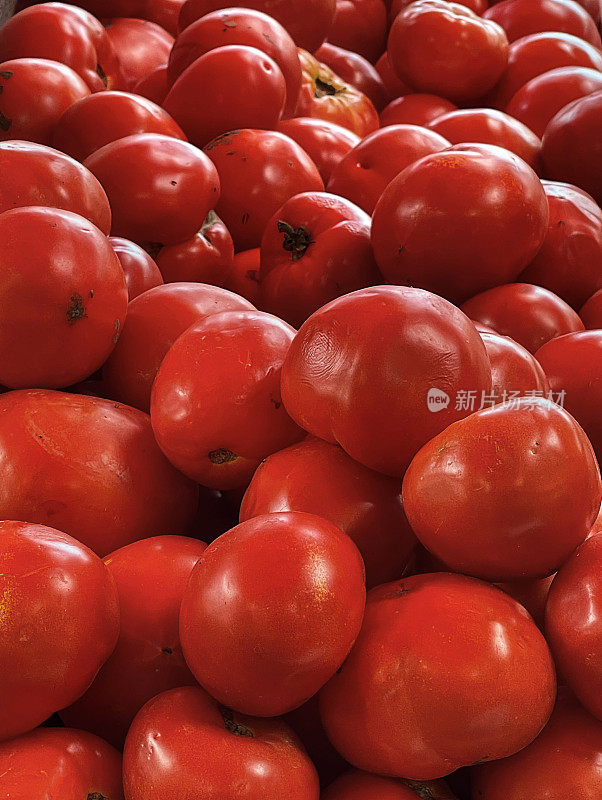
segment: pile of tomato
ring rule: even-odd
[[[602,788],[602,94],[601,4],[594,0],[243,0],[234,8],[222,0],[82,0],[75,4],[22,2],[0,31],[0,800],[601,800]]]

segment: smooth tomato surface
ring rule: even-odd
[[[291,138],[310,156],[318,170],[322,179],[326,185],[334,169],[343,157],[361,141],[357,135],[348,129],[334,123],[309,117],[298,117],[291,119],[281,120],[276,129]]]
[[[399,124],[411,124],[421,126],[426,126],[440,116],[457,109],[455,105],[449,101],[436,95],[425,93],[412,93],[394,99],[380,114],[381,127]]]
[[[120,262],[126,281],[128,292],[128,302],[140,294],[163,283],[163,279],[156,263],[144,249],[129,240],[118,237],[110,237],[109,241]]]
[[[328,38],[329,43],[349,50],[374,63],[385,50],[387,31],[387,11],[383,0],[336,0],[336,10],[332,30]]]
[[[160,25],[148,20],[135,18],[137,15],[105,19],[105,25],[108,37],[117,55],[125,81],[126,88],[131,90],[148,72],[167,63],[174,40],[173,36]],[[106,10],[101,16],[108,17]]]
[[[506,0],[495,4],[484,13],[484,17],[498,23],[505,30],[510,42],[530,34],[546,31],[558,31],[572,34],[597,47],[601,45],[600,35],[594,21],[581,4],[570,0],[521,0]]]
[[[492,389],[491,394],[487,401],[487,405],[513,400],[522,395],[547,396],[551,389],[544,371],[534,356],[522,346],[509,337],[493,333],[482,332],[481,336],[488,355],[492,371]]]

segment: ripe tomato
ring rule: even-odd
[[[390,63],[386,50],[374,65],[376,70],[380,76],[389,95],[389,100],[400,97],[407,94],[412,90],[402,81],[397,76],[393,70]]]
[[[538,627],[543,632],[544,628],[545,608],[549,591],[554,575],[545,578],[528,580],[523,580],[497,583],[497,586],[507,593],[523,606],[529,613]]]
[[[377,111],[381,111],[390,99],[389,94],[380,75],[372,64],[360,55],[327,42],[317,50],[315,56],[319,61],[327,66],[345,82],[350,84],[366,95],[371,100]]]
[[[0,396],[0,459],[5,466],[4,477],[0,493],[0,519],[23,519],[42,524],[50,523],[72,535],[101,555],[134,541],[161,533],[180,533],[186,531],[196,511],[198,496],[197,487],[170,466],[156,445],[148,416],[134,409],[95,397],[40,390],[7,392]]]
[[[287,201],[274,215],[266,225],[261,244],[260,290],[262,307],[297,328],[315,311],[335,298],[352,291],[380,283],[382,279],[374,260],[370,243],[370,218],[358,207],[341,197],[321,192],[299,194]]]
[[[455,571],[494,581],[546,577],[557,570],[589,533],[599,511],[602,494],[599,471],[591,444],[572,416],[557,405],[542,397],[522,397],[513,402],[485,408],[452,425],[424,446],[410,465],[403,482],[403,503],[410,525],[424,546]]]
[[[478,15],[480,15],[488,8],[488,0],[465,0],[460,4],[465,6]],[[411,4],[415,0],[393,0],[390,3],[390,21],[393,22],[397,15],[407,6]]]
[[[456,110],[456,106],[446,99],[433,95],[416,93],[403,96],[392,101],[381,113],[380,117],[381,127],[399,124],[411,124],[421,126],[425,126],[443,114]]]
[[[70,707],[61,712],[60,717],[67,725],[89,730],[122,749],[128,730],[135,716],[145,703],[160,692],[186,685],[195,685],[194,679],[184,661],[178,631],[180,604],[190,575],[206,546],[203,542],[181,536],[158,536],[133,543],[115,551],[103,560],[115,581],[118,593],[121,623],[117,646],[86,693]]]
[[[220,136],[205,147],[205,151],[215,165],[219,174],[221,186],[221,195],[216,211],[227,227],[233,239],[236,251],[251,249],[259,246],[266,224],[275,212],[290,198],[296,194],[309,191],[322,191],[324,186],[315,164],[300,146],[290,138],[278,132],[248,129],[243,129]]]
[[[392,779],[354,770],[350,770],[341,776],[332,784],[328,788],[323,795],[323,800],[372,800],[376,798],[380,800],[416,800],[420,797],[430,798],[430,800],[456,800],[443,781],[430,781],[426,783]]]
[[[99,558],[77,540],[53,528],[22,522],[1,521],[0,528],[3,550],[0,590],[2,598],[2,626],[0,630],[0,676],[4,694],[0,717],[0,740],[8,739],[31,730],[56,711],[68,705],[86,691],[100,668],[112,652],[119,632],[119,606],[114,581]]]
[[[289,325],[273,316],[258,311],[228,311],[214,314],[192,325],[172,346],[162,362],[154,382],[151,397],[151,417],[156,440],[166,456],[180,471],[208,488],[227,489],[246,487],[259,463],[268,455],[299,440],[302,434],[286,412],[280,396],[280,374],[283,361],[295,332]]]
[[[104,21],[108,37],[116,53],[124,75],[126,88],[130,89],[152,70],[167,63],[171,49],[174,43],[174,38],[159,25],[143,19],[118,17]],[[106,12],[102,13],[103,18],[109,16]]]
[[[111,237],[109,241],[120,262],[125,277],[128,293],[128,302],[140,294],[163,283],[163,279],[157,265],[147,252],[131,241],[118,237]]]
[[[318,170],[323,181],[327,183],[334,168],[347,153],[361,141],[359,137],[351,131],[339,125],[323,120],[306,117],[299,117],[291,119],[281,120],[276,129],[291,138],[310,156]]]
[[[334,21],[328,40],[332,44],[341,47],[358,54],[373,63],[378,59],[385,49],[388,28],[387,11],[383,0],[336,0],[336,9]]]
[[[408,166],[424,156],[444,150],[450,146],[450,142],[438,133],[413,125],[392,125],[380,129],[366,137],[340,161],[333,171],[328,186],[329,191],[353,202],[369,214],[373,214],[374,209],[384,190],[395,177]]]
[[[254,248],[254,249],[242,251],[235,254],[230,273],[226,282],[226,288],[246,299],[260,310],[260,286],[259,281],[260,259],[260,248]]]
[[[577,313],[560,298],[548,290],[541,287],[522,283],[511,283],[491,289],[473,297],[462,305],[462,309],[469,317],[485,324],[500,334],[510,337],[527,349],[530,353],[535,353],[542,345],[558,336],[577,331],[582,331],[584,327]]]
[[[579,313],[586,329],[602,329],[602,289],[591,296],[581,309]]]
[[[223,800],[265,800],[272,797],[281,800],[319,800],[319,786],[316,771],[297,738],[286,724],[279,720],[264,720],[245,717],[220,706],[201,688],[185,687],[160,694],[147,703],[135,719],[127,737],[124,753],[124,787],[127,800],[179,800],[199,796],[199,786],[205,795]]]
[[[335,300],[311,316],[301,328],[287,354],[282,375],[282,396],[289,414],[308,432],[330,442],[338,442],[351,457],[368,467],[395,477],[400,477],[419,448],[453,421],[465,416],[466,412],[455,408],[457,390],[489,391],[491,387],[491,370],[483,343],[471,322],[456,308],[441,298],[416,288],[381,286],[355,292]]]
[[[108,800],[123,800],[121,773],[121,755],[110,745],[90,733],[60,728],[41,728],[0,745],[0,774],[2,778],[2,791],[12,800],[32,800],[32,798],[59,797],[63,800],[81,800],[85,798],[104,798]]]
[[[592,18],[579,3],[568,0],[559,1],[555,0],[505,0],[484,11],[484,17],[496,22],[505,30],[510,42],[531,34],[546,31],[557,31],[571,34],[599,48],[601,44],[600,35]]]
[[[87,158],[84,163],[98,179],[108,195],[113,216],[112,234],[134,240],[138,243],[149,242],[165,244],[174,244],[192,237],[201,227],[209,211],[219,199],[219,178],[216,170],[206,155],[190,144],[164,135],[148,133],[128,136],[106,145]]]
[[[550,390],[549,384],[545,374],[539,363],[531,353],[511,338],[493,333],[480,333],[487,352],[492,370],[492,390],[490,395],[487,399],[487,406],[495,403],[512,401],[521,395],[542,396],[547,396]]]
[[[149,72],[135,84],[132,90],[135,95],[142,96],[158,105],[162,105],[170,88],[167,81],[167,66],[160,66]]]
[[[77,0],[78,4],[85,8],[97,17],[106,19],[112,17],[139,18],[153,22],[175,35],[177,24],[177,18],[184,0]]]
[[[524,609],[501,590],[468,577],[448,574],[431,574],[411,577],[375,588],[369,594],[362,629],[354,648],[340,670],[321,692],[320,700],[322,720],[331,741],[349,762],[360,769],[391,776],[403,776],[416,780],[430,780],[444,776],[463,765],[510,756],[533,740],[549,718],[557,691],[553,662],[544,638]]]
[[[548,203],[540,181],[531,168],[516,155],[496,146],[480,144],[465,144],[422,158],[407,168],[390,183],[379,200],[373,215],[372,240],[376,260],[385,278],[393,283],[417,285],[455,301],[462,300],[482,290],[514,280],[536,255],[545,238],[549,216]]]

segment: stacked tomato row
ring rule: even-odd
[[[84,0],[76,5],[27,3],[0,31],[0,563],[0,800],[591,800],[602,797],[602,420],[602,48],[597,0],[465,0],[247,0],[231,8],[222,0]]]

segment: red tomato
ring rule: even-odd
[[[399,481],[369,470],[354,461],[340,448],[316,438],[308,437],[302,441],[270,456],[258,467],[244,496],[240,511],[241,522],[263,514],[286,511],[299,511],[315,514],[329,520],[343,530],[356,544],[365,562],[368,588],[401,577],[416,544],[416,540],[403,511]]]
[[[291,119],[283,120],[278,123],[277,130],[294,140],[312,159],[319,171],[321,177],[326,185],[334,168],[347,153],[361,141],[359,137],[351,131],[339,125],[327,121],[308,117],[298,117]]]
[[[124,273],[128,291],[128,300],[130,301],[140,294],[150,289],[163,284],[163,278],[156,263],[145,250],[129,240],[118,237],[111,237],[109,241],[119,260]]]
[[[230,273],[226,282],[226,288],[245,298],[256,307],[260,309],[260,286],[259,281],[260,259],[260,248],[254,248],[254,249],[242,251],[235,254]]]
[[[274,129],[281,118],[286,100],[286,84],[282,72],[274,60],[256,48],[240,45],[230,45],[211,50],[194,61],[176,80],[165,99],[164,107],[181,126],[192,143],[202,147],[219,135],[242,128]],[[211,102],[199,103],[196,98],[202,96],[208,86],[212,87]]]
[[[108,37],[115,50],[125,78],[126,88],[131,88],[153,69],[166,65],[175,39],[159,25],[143,19],[125,18],[113,18],[105,21]],[[105,11],[101,16],[105,17],[109,15]]]
[[[380,117],[381,127],[398,124],[412,124],[420,126],[425,126],[442,115],[454,111],[457,107],[449,101],[434,95],[417,93],[409,94],[392,101],[381,113]]]
[[[522,607],[501,590],[471,578],[448,574],[432,574],[412,577],[375,588],[369,594],[363,626],[353,650],[337,675],[323,688],[320,699],[322,720],[331,741],[348,761],[356,767],[389,776],[404,776],[417,780],[431,780],[478,761],[496,759],[512,755],[532,741],[544,725],[552,710],[556,693],[554,664],[543,636]]]
[[[444,150],[450,146],[450,142],[441,135],[413,125],[393,125],[382,128],[366,137],[340,161],[333,171],[328,186],[329,191],[354,202],[368,214],[372,214],[377,203],[385,189],[396,176],[408,166],[424,156]]]
[[[133,543],[106,556],[104,561],[117,586],[121,620],[120,635],[115,649],[86,693],[73,705],[61,712],[60,717],[67,725],[90,730],[108,740],[117,747],[122,748],[129,728],[135,716],[145,703],[160,692],[196,683],[184,660],[178,633],[180,604],[190,575],[206,546],[203,542],[180,536],[159,536]]]
[[[132,90],[136,95],[144,97],[158,105],[162,105],[168,93],[169,89],[167,78],[167,66],[160,66],[149,72],[135,84]]]
[[[383,0],[336,0],[336,11],[332,29],[327,40],[334,45],[339,46],[358,54],[373,63],[377,60],[386,48],[386,43],[388,24],[387,11]]]
[[[151,388],[161,362],[175,340],[190,326],[213,313],[232,310],[248,310],[254,307],[242,298],[224,289],[195,283],[175,283],[156,287],[134,299],[128,306],[126,323],[119,341],[103,369],[103,378],[110,396],[144,411],[149,411]]]
[[[224,286],[232,268],[234,249],[232,239],[225,225],[212,209],[200,229],[192,238],[179,244],[162,247],[156,255],[156,262],[166,283],[189,281],[220,286]]]
[[[492,371],[492,388],[491,395],[487,398],[479,398],[479,407],[483,399],[483,406],[501,402],[512,402],[520,395],[547,396],[550,391],[550,387],[543,369],[533,355],[523,347],[512,339],[495,333],[482,333],[481,337],[487,351]]]
[[[282,364],[295,332],[289,325],[273,316],[258,311],[229,311],[212,315],[190,327],[172,346],[162,362],[153,385],[151,400],[151,418],[157,442],[167,457],[180,471],[208,488],[227,489],[246,487],[259,463],[268,455],[299,440],[301,432],[287,414],[280,397],[280,375]]]
[[[124,800],[121,777],[121,756],[113,747],[90,733],[60,728],[40,728],[11,741],[0,745],[0,774],[2,778],[2,789],[11,800],[32,800],[32,798],[59,797],[63,800],[81,800],[85,798],[107,798],[111,800]]]
[[[559,800],[596,798],[602,794],[602,775],[600,769],[600,762],[602,758],[602,723],[589,715],[568,693],[562,692],[549,722],[538,738],[529,746],[512,757],[489,764],[474,767],[472,773],[474,800],[524,800],[529,797],[544,797],[548,800]]]
[[[406,84],[397,77],[392,68],[388,57],[388,53],[385,51],[378,60],[375,65],[376,70],[380,76],[389,95],[389,99],[399,98],[400,96],[408,94],[411,90]]]
[[[25,519],[42,524],[50,523],[72,535],[101,555],[134,541],[161,533],[178,533],[186,531],[196,511],[198,494],[196,486],[171,467],[156,445],[148,416],[134,409],[103,399],[42,390],[8,392],[0,396],[0,457],[5,469],[0,498],[0,517],[4,519]]]
[[[53,713],[67,706],[85,692],[115,646],[119,630],[119,606],[114,581],[101,560],[79,541],[55,529],[25,522],[1,521],[0,525],[3,553],[0,586],[2,601],[2,627],[0,631],[0,677],[5,695],[0,712],[0,740],[8,739],[33,729]]]
[[[482,290],[514,280],[535,256],[545,239],[549,216],[548,203],[540,181],[531,168],[517,156],[499,147],[481,144],[467,144],[425,157],[409,166],[389,184],[380,198],[373,215],[372,240],[376,260],[385,278],[393,283],[417,285],[455,301],[464,299]]]
[[[111,212],[107,196],[99,182],[91,172],[68,156],[46,146],[20,141],[0,142],[0,172],[2,179],[0,190],[0,213],[20,207],[33,205],[64,209],[81,215],[98,227],[103,233],[108,234],[111,226]]]
[[[375,800],[416,800],[422,796],[431,800],[456,800],[447,787],[442,781],[426,783],[392,779],[352,770],[339,777],[323,794],[323,800]]]
[[[319,800],[319,786],[316,771],[297,738],[286,724],[278,720],[264,720],[245,717],[220,706],[200,688],[186,687],[161,694],[149,701],[135,719],[127,738],[124,754],[124,787],[127,800],[182,800],[199,796],[200,786],[205,795],[223,800],[265,800],[272,797],[281,800]]]
[[[602,498],[600,475],[592,447],[583,431],[569,414],[557,405],[541,397],[521,397],[512,402],[483,409],[449,427],[423,447],[410,466],[403,480],[403,503],[410,525],[424,546],[453,570],[485,579],[498,581],[545,577],[556,571],[587,536],[597,516]]]
[[[216,170],[206,155],[192,145],[169,136],[148,133],[129,136],[106,145],[87,158],[84,163],[98,179],[108,195],[113,216],[112,235],[133,239],[138,243],[149,242],[165,244],[174,244],[192,237],[201,227],[209,211],[219,198],[219,178]]]
[[[512,0],[504,0],[485,11],[484,17],[498,23],[505,30],[510,42],[530,34],[547,31],[557,31],[571,34],[599,48],[601,44],[600,35],[592,18],[579,3],[568,0]]]
[[[308,191],[322,191],[324,186],[316,166],[307,154],[295,141],[279,132],[245,129],[220,136],[206,146],[205,150],[215,165],[219,174],[221,186],[221,195],[216,211],[227,227],[233,239],[236,251],[259,247],[265,226],[274,213],[290,198],[296,194]]]
[[[353,458],[368,467],[395,477],[400,477],[419,448],[453,421],[465,416],[467,412],[455,408],[457,390],[489,391],[491,387],[491,370],[484,346],[474,326],[459,310],[441,298],[415,288],[382,286],[359,291],[337,299],[318,311],[302,326],[287,355],[282,374],[282,396],[288,412],[306,431],[327,441],[336,442]]]
[[[575,187],[568,184],[543,181],[542,184],[548,200],[550,215],[547,235],[541,248],[533,260],[520,275],[521,281],[539,285],[552,291],[574,308],[578,308],[597,290],[602,287],[602,274],[600,268],[602,261],[602,211],[589,195]]]
[[[185,140],[185,135],[172,118],[159,106],[141,97],[123,92],[104,91],[87,97],[73,104],[60,119],[53,135],[53,146],[81,162],[101,147],[133,134],[154,133]]]
[[[175,35],[177,24],[177,19],[184,0],[77,0],[78,5],[82,6],[99,18],[119,17],[134,18],[139,18],[153,22]]]
[[[438,117],[429,124],[430,128],[454,144],[465,142],[478,142],[502,147],[516,154],[534,169],[538,169],[541,146],[541,140],[525,125],[503,112],[488,108],[454,110]]]
[[[459,4],[467,7],[477,15],[481,15],[488,7],[488,0],[465,0]],[[411,4],[415,0],[393,0],[390,3],[390,13],[389,17],[391,22],[393,22],[397,15],[407,6]]]
[[[0,358],[0,383],[11,388],[39,387],[52,388],[68,386],[86,378],[100,368],[116,344],[126,314],[127,288],[122,268],[106,237],[93,225],[81,216],[59,209],[29,206],[0,213]]]
[[[295,116],[305,116],[326,120],[340,125],[363,137],[379,127],[378,114],[370,99],[352,85],[345,82],[327,66],[321,63],[307,51],[298,50],[302,68],[302,84]]]
[[[601,289],[591,296],[581,309],[579,313],[586,329],[602,329],[602,289]]]
[[[504,31],[498,25],[478,16],[464,5],[436,0],[420,0],[408,6],[396,18],[390,30],[387,50],[391,64],[398,77],[417,91],[437,94],[453,100],[469,101],[480,97],[493,88],[506,68],[508,56],[508,42]]]
[[[298,327],[315,311],[332,300],[354,290],[380,283],[382,279],[374,261],[370,241],[370,218],[361,209],[344,199],[328,193],[316,192],[299,194],[287,201],[274,215],[266,225],[261,244],[260,290],[262,306],[268,311]]]
[[[346,770],[349,766],[338,753],[328,739],[321,722],[319,711],[318,695],[314,695],[311,699],[298,708],[283,716],[283,720],[290,726],[301,741],[318,773],[321,786],[326,786]]]
[[[503,582],[497,584],[500,588],[512,597],[524,607],[529,613],[540,630],[544,629],[545,608],[549,591],[554,575],[545,578],[519,581]]]
[[[288,32],[274,19],[261,12],[251,9],[232,8],[212,12],[191,24],[178,36],[170,55],[168,69],[168,79],[171,85],[199,57],[214,49],[228,45],[243,45],[252,47],[265,53],[277,64],[281,71],[286,83],[286,102],[284,110],[285,115],[292,115],[295,109],[301,85],[301,68],[295,44]],[[248,67],[242,72],[243,66],[237,66],[245,76],[245,88],[249,87]],[[230,96],[231,103],[238,102]]]
[[[496,287],[475,296],[463,304],[461,308],[471,319],[477,320],[494,329],[497,333],[510,337],[527,349],[530,353],[535,353],[545,343],[564,334],[583,330],[584,326],[576,312],[558,296],[541,287],[523,283],[513,283]]]
[[[327,42],[320,47],[315,56],[319,61],[327,66],[345,82],[352,85],[367,96],[371,100],[377,111],[381,111],[390,99],[389,94],[380,75],[372,64],[360,55]],[[381,4],[382,0],[378,0]]]

